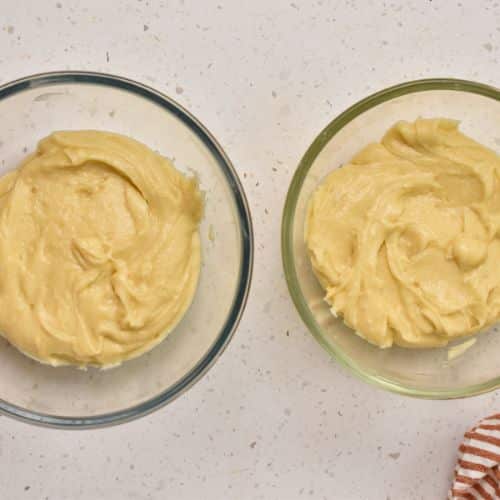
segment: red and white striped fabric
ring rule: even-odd
[[[496,414],[485,419],[466,433],[463,442],[459,448],[458,462],[455,470],[453,484],[449,494],[449,500],[477,499],[482,500],[495,500],[500,499],[500,414]]]

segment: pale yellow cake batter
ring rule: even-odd
[[[314,271],[326,292],[325,298],[332,310],[360,335],[370,342],[386,348],[395,344],[411,347],[431,347],[445,345],[451,339],[473,333],[498,321],[500,317],[500,156],[459,132],[456,121],[443,119],[421,120],[411,123],[399,122],[388,131],[380,143],[368,145],[347,164],[329,174],[310,200],[305,231],[305,238]]]
[[[94,131],[56,132],[40,142],[37,151],[16,170],[0,179],[0,333],[24,353],[40,361],[53,365],[70,364],[107,366],[137,356],[158,344],[179,321],[192,301],[200,269],[200,241],[198,228],[203,209],[201,195],[195,180],[187,178],[174,168],[170,162],[135,140],[116,134]]]

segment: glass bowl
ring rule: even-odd
[[[206,372],[226,347],[236,328],[245,305],[250,284],[253,256],[253,241],[251,220],[246,199],[238,177],[226,154],[205,127],[187,111],[169,98],[148,87],[120,77],[89,72],[58,72],[27,77],[0,87],[0,175],[16,167],[26,154],[34,150],[38,141],[54,130],[75,129],[101,129],[131,136],[171,159],[181,171],[196,175],[205,194],[205,213],[200,229],[202,245],[202,265],[199,283],[193,302],[181,322],[163,342],[147,354],[109,370],[89,369],[85,371],[70,367],[55,368],[38,363],[23,355],[5,341],[0,339],[0,412],[28,422],[50,426],[72,428],[95,427],[114,424],[141,416],[171,401],[185,391]]]
[[[317,137],[304,155],[292,180],[285,204],[282,227],[282,254],[286,279],[294,303],[306,325],[322,346],[334,357],[350,368],[360,378],[397,393],[426,398],[443,399],[469,396],[500,388],[500,365],[498,361],[500,350],[500,334],[496,326],[476,336],[477,342],[468,348],[463,339],[454,343],[460,345],[427,350],[406,349],[397,347],[383,350],[368,343],[356,335],[339,319],[335,319],[323,299],[324,293],[313,273],[305,247],[303,234],[307,203],[312,193],[328,172],[346,162],[367,143],[380,140],[386,130],[398,120],[414,120],[419,117],[445,117],[461,120],[461,130],[485,145],[498,150],[500,143],[500,90],[480,84],[453,79],[430,79],[404,83],[369,96],[348,109],[330,123]]]

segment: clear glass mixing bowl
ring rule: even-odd
[[[54,368],[40,364],[23,355],[0,338],[0,412],[32,423],[69,428],[95,427],[119,423],[145,414],[171,401],[186,390],[204,374],[222,352],[234,333],[245,305],[250,284],[253,253],[253,240],[250,214],[243,190],[236,173],[225,153],[208,131],[188,112],[169,98],[145,86],[126,79],[104,74],[81,72],[57,72],[27,77],[0,87],[0,175],[16,167],[25,155],[34,150],[39,139],[56,130],[73,129],[99,129],[121,133],[139,140],[166,157],[172,158],[177,168],[184,172],[196,175],[205,194],[205,212],[201,230],[203,260],[199,284],[194,300],[182,321],[164,341],[149,353],[109,370],[90,369],[84,371],[69,367]]]
[[[292,180],[284,209],[282,229],[282,253],[286,278],[292,298],[304,322],[321,345],[334,357],[352,369],[360,378],[394,392],[420,397],[440,399],[464,397],[486,392],[500,387],[500,334],[497,326],[476,336],[477,342],[460,354],[461,347],[449,347],[427,350],[417,350],[395,347],[383,350],[368,343],[356,335],[338,319],[333,317],[323,299],[324,293],[313,273],[306,251],[303,234],[307,203],[312,193],[327,173],[345,163],[367,143],[380,140],[386,130],[398,120],[414,120],[419,117],[445,117],[461,120],[461,130],[485,145],[498,151],[500,144],[500,90],[477,83],[451,79],[431,79],[405,83],[379,92],[357,103],[333,120],[317,137],[304,155]],[[466,339],[461,339],[454,344],[462,345]]]

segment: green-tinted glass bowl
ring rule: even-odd
[[[352,106],[332,121],[316,138],[303,157],[291,182],[284,209],[282,228],[282,252],[285,275],[292,298],[298,311],[308,328],[321,345],[334,357],[350,368],[358,377],[388,390],[417,397],[439,399],[467,397],[500,388],[500,333],[497,326],[476,336],[477,341],[460,355],[454,356],[457,352],[453,345],[435,349],[405,349],[397,347],[382,350],[361,339],[340,320],[333,317],[323,299],[324,293],[314,275],[306,251],[303,235],[307,203],[312,193],[328,172],[346,162],[367,143],[380,140],[384,132],[398,120],[413,120],[419,117],[445,117],[461,120],[461,130],[485,145],[498,150],[500,143],[500,90],[482,84],[454,79],[427,79],[400,84],[372,95]],[[463,344],[464,338],[454,344]]]

